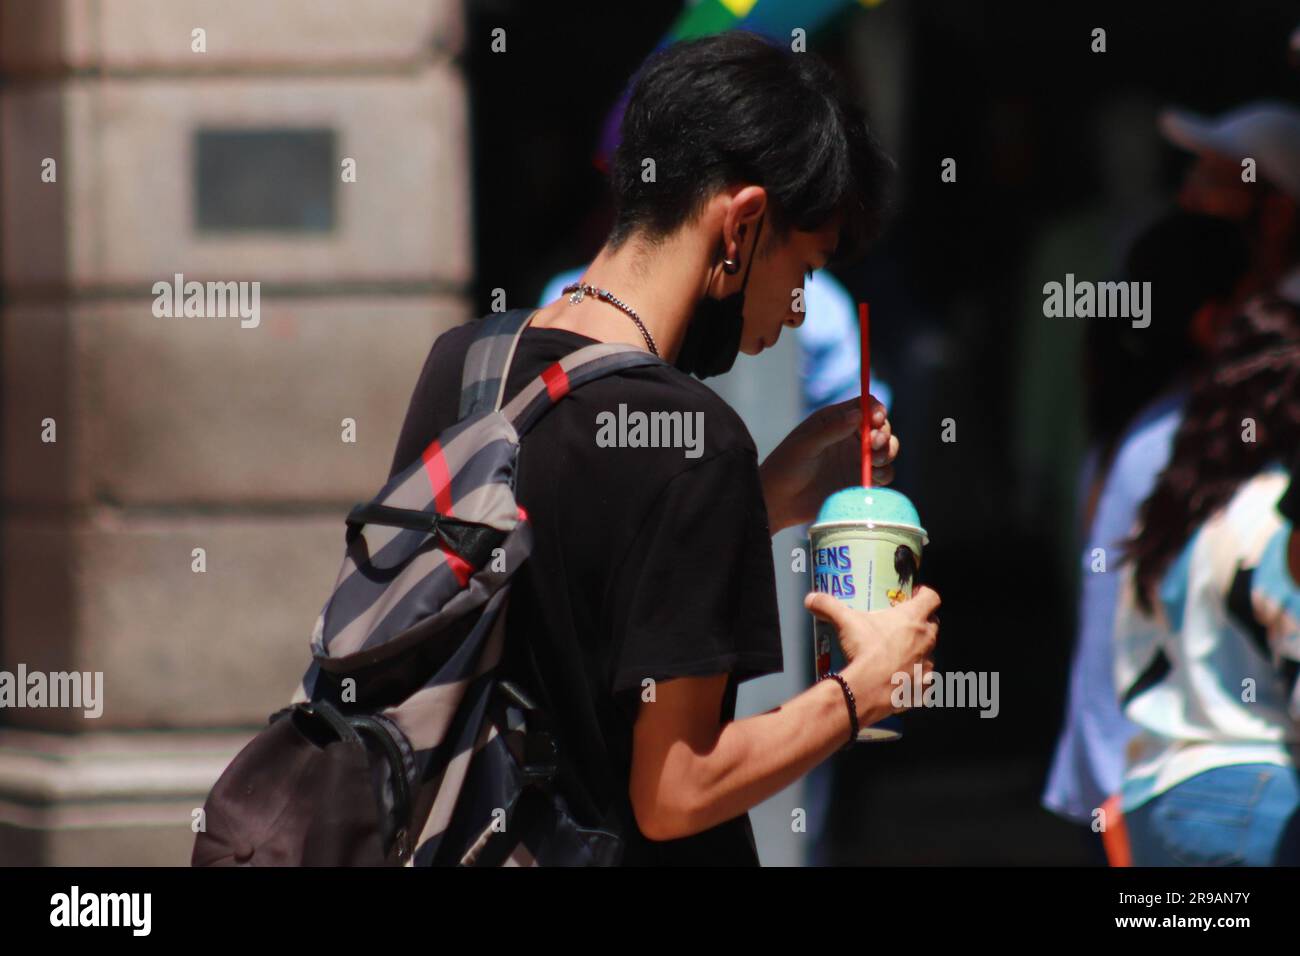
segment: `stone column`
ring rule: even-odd
[[[2,525],[0,675],[102,674],[102,701],[78,707],[0,705],[0,864],[186,864],[193,841],[192,817],[214,779],[269,713],[286,704],[308,660],[308,636],[342,560],[345,510],[382,486],[411,389],[435,335],[466,318],[471,262],[466,95],[455,61],[462,25],[455,0],[369,0],[364,4],[290,0],[137,0],[125,6],[97,0],[6,0],[0,7],[0,344]],[[162,285],[244,283],[246,314],[161,317]]]

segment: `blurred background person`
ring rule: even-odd
[[[1254,301],[1226,329],[1214,363],[1194,383],[1173,443],[1171,460],[1140,509],[1140,531],[1127,541],[1115,634],[1115,685],[1126,715],[1140,730],[1127,746],[1121,789],[1121,805],[1134,865],[1289,865],[1300,863],[1300,781],[1296,776],[1295,749],[1300,742],[1300,716],[1293,698],[1300,644],[1295,618],[1300,590],[1286,565],[1291,529],[1277,508],[1288,481],[1287,467],[1300,444],[1300,308],[1275,298]]]
[[[1127,859],[1117,797],[1124,746],[1135,730],[1119,711],[1112,685],[1113,649],[1111,634],[1118,592],[1115,575],[1097,569],[1097,548],[1106,556],[1132,530],[1137,510],[1168,460],[1171,439],[1181,418],[1188,380],[1238,306],[1253,294],[1272,291],[1300,300],[1300,232],[1295,211],[1300,194],[1300,111],[1271,102],[1248,104],[1213,121],[1175,110],[1162,113],[1159,127],[1169,140],[1194,152],[1194,159],[1177,196],[1182,211],[1157,222],[1135,245],[1128,262],[1129,279],[1151,281],[1153,318],[1150,328],[1094,323],[1089,331],[1089,409],[1094,443],[1080,483],[1086,536],[1082,555],[1078,625],[1065,719],[1043,796],[1043,806],[1075,822],[1093,825],[1098,810],[1106,807],[1107,828],[1100,833],[1111,863],[1122,865]],[[1257,180],[1243,181],[1243,159],[1255,159]]]
[[[1130,250],[1123,279],[1151,282],[1151,325],[1137,329],[1127,322],[1094,323],[1087,329],[1085,380],[1089,453],[1080,480],[1080,504],[1085,535],[1080,557],[1077,637],[1071,669],[1066,717],[1043,797],[1044,806],[1069,820],[1092,827],[1098,810],[1117,792],[1124,745],[1135,729],[1122,717],[1113,692],[1111,634],[1118,584],[1112,563],[1118,556],[1118,545],[1131,532],[1138,508],[1168,457],[1168,447],[1186,396],[1187,382],[1204,358],[1191,330],[1201,316],[1230,316],[1241,301],[1238,292],[1246,266],[1246,244],[1233,224],[1215,217],[1176,210],[1154,222]],[[1101,840],[1115,829],[1110,825]]]

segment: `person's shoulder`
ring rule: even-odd
[[[1168,462],[1174,436],[1182,420],[1186,394],[1181,391],[1172,391],[1153,400],[1138,413],[1120,438],[1107,481],[1110,489],[1143,497],[1148,494],[1157,476]]]
[[[1281,524],[1284,520],[1276,511],[1276,506],[1286,489],[1290,479],[1289,474],[1279,462],[1273,462],[1241,483],[1229,500],[1225,509],[1226,518],[1240,526],[1253,527],[1264,518],[1272,524]]]
[[[1173,390],[1165,393],[1151,401],[1138,412],[1120,439],[1117,461],[1128,462],[1140,461],[1166,450],[1173,435],[1182,419],[1186,396],[1185,390]]]
[[[432,349],[442,353],[465,352],[472,342],[476,333],[479,320],[469,320],[450,327],[439,334],[434,340]]]
[[[441,378],[450,373],[451,369],[460,366],[474,337],[475,329],[473,321],[452,326],[438,333],[434,338],[425,357],[422,378],[427,379],[431,377]]]
[[[1284,525],[1284,520],[1277,512],[1275,506],[1285,487],[1287,475],[1279,466],[1262,469],[1239,484],[1227,501],[1205,520],[1196,531],[1192,541],[1195,550],[1194,563],[1202,576],[1214,582],[1215,588],[1210,594],[1227,595],[1240,566],[1252,566],[1256,564],[1269,539]]]

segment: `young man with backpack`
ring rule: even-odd
[[[805,275],[874,229],[889,164],[819,62],[742,34],[725,34],[671,47],[642,69],[629,104],[612,173],[618,215],[612,236],[582,278],[583,287],[533,313],[519,340],[505,389],[506,399],[568,353],[599,340],[656,351],[665,362],[617,373],[571,392],[541,420],[521,445],[517,494],[534,527],[533,555],[515,577],[507,614],[505,670],[546,697],[561,745],[563,791],[585,791],[589,806],[616,820],[626,844],[622,863],[757,863],[747,810],[799,778],[849,740],[850,719],[842,686],[825,680],[770,713],[733,721],[738,681],[783,669],[770,535],[810,519],[826,494],[854,483],[860,417],[856,399],[813,416],[759,467],[753,442],[735,411],[681,369],[713,375],[730,368],[737,350],[756,355],[803,318],[791,307]],[[862,727],[890,713],[890,675],[928,657],[936,637],[935,592],[921,587],[913,600],[889,611],[863,614],[822,595],[808,606],[837,625],[850,662],[844,671]],[[394,473],[409,465],[456,416],[463,360],[475,331],[473,322],[439,338],[419,379],[394,459]],[[620,411],[704,416],[703,454],[692,459],[679,447],[599,447],[596,437],[602,414]],[[887,467],[899,445],[877,404],[873,432],[877,468]],[[656,162],[654,181],[641,177],[646,158]]]
[[[863,424],[856,399],[816,412],[759,465],[753,440],[734,411],[696,379],[727,371],[740,351],[756,355],[803,318],[796,306],[804,275],[860,248],[878,226],[889,163],[819,60],[732,32],[679,44],[655,55],[637,76],[611,173],[618,215],[609,240],[576,285],[549,306],[492,315],[445,333],[434,343],[417,383],[384,489],[348,516],[345,563],[312,635],[313,661],[294,699],[239,755],[212,791],[193,857],[196,865],[322,864],[493,865],[751,865],[759,863],[747,812],[853,740],[857,730],[890,715],[893,674],[931,668],[939,598],[925,586],[896,608],[864,614],[822,593],[805,605],[837,627],[847,666],[768,713],[734,720],[738,682],[783,668],[770,535],[811,519],[825,496],[859,481],[860,429],[870,428],[877,482],[887,483],[899,445],[878,402]]]

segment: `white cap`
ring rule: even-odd
[[[1235,162],[1250,158],[1255,159],[1259,176],[1300,201],[1300,110],[1279,101],[1260,101],[1243,106],[1214,118],[1182,110],[1165,110],[1159,115],[1158,124],[1164,136],[1173,143],[1197,154],[1214,154]]]

